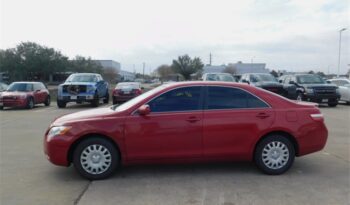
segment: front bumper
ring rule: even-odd
[[[310,94],[306,93],[305,95],[304,93],[304,98],[308,101],[312,102],[321,103],[325,101],[330,102],[334,102],[339,100],[340,99],[340,95],[328,94],[322,95],[318,94],[314,95],[316,94]]]
[[[0,106],[3,107],[25,107],[27,104],[27,99],[17,99],[15,100],[0,100]]]
[[[80,93],[77,95],[63,94],[59,96],[58,95],[58,100],[60,100],[66,102],[90,102],[94,100],[94,94],[86,93]]]
[[[72,143],[72,137],[64,135],[54,137],[49,140],[48,141],[47,134],[46,132],[44,139],[44,145],[43,143],[44,148],[44,152],[48,160],[52,163],[59,166],[69,166],[70,164],[69,160],[68,159],[69,149]]]

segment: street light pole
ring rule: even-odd
[[[346,30],[346,28],[341,28],[343,29],[339,30],[339,51],[338,55],[339,53],[338,58],[338,71],[337,76],[339,79],[340,70],[340,66],[341,52],[341,36],[342,32]]]

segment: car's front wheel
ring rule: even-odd
[[[282,135],[271,135],[260,141],[256,148],[255,153],[254,159],[256,164],[260,170],[267,174],[274,175],[278,175],[283,173],[287,171],[292,165],[294,161],[295,155],[295,151],[294,147],[292,143],[289,139]]]
[[[65,108],[66,106],[66,102],[61,100],[57,100],[57,104],[58,108]]]
[[[46,105],[44,106],[49,106],[51,102],[50,96],[48,95],[45,100],[44,104]]]
[[[119,155],[116,148],[112,143],[105,139],[97,137],[89,138],[79,143],[74,152],[73,159],[73,163],[76,169],[80,175],[88,179],[93,180],[97,180],[106,178],[112,175],[118,166],[119,164]]]
[[[34,99],[31,97],[29,97],[27,101],[27,106],[26,107],[27,109],[31,109],[34,108]]]
[[[338,105],[338,101],[336,100],[332,100],[334,101],[329,101],[328,104],[328,106],[332,107],[336,107]]]
[[[105,97],[103,101],[103,103],[108,104],[109,102],[109,93],[107,89]]]
[[[96,92],[94,96],[94,98],[91,102],[92,107],[98,107],[99,105],[99,101],[100,101],[98,93]]]

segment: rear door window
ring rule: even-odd
[[[236,109],[259,108],[265,108],[270,106],[255,96],[249,93],[248,92],[238,88],[234,88],[215,86],[209,86],[208,88],[206,105],[206,109],[210,110],[221,109]]]

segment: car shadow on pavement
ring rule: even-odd
[[[16,107],[4,107],[3,110],[0,110],[1,111],[25,111],[38,110],[46,108],[50,108],[52,105],[50,106],[40,105],[36,105],[31,109]]]

